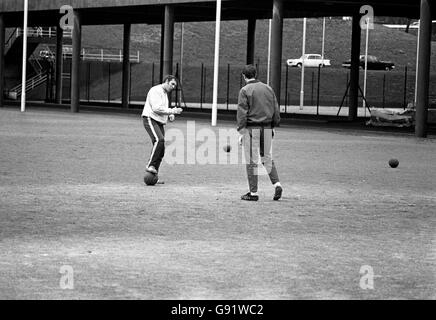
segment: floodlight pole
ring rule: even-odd
[[[24,0],[24,13],[23,34],[23,47],[22,68],[22,81],[21,102],[21,112],[25,112],[26,92],[26,75],[27,69],[26,71],[27,61],[27,44],[28,12],[28,0]]]
[[[364,78],[363,99],[363,107],[365,111],[364,110],[365,117],[366,115],[366,95],[367,77],[367,60],[368,52],[369,34],[369,18],[367,18],[366,21],[366,27],[367,25],[366,32],[366,40],[365,55],[365,59]]]
[[[325,43],[324,45],[325,41],[325,16],[323,19],[323,23],[322,40],[322,49],[321,53],[322,59],[322,63],[324,63],[324,59]]]
[[[217,122],[217,109],[218,91],[218,87],[219,65],[219,55],[220,35],[220,31],[221,9],[221,0],[217,0],[216,13],[216,19],[215,42],[215,46],[214,69],[214,75],[213,92],[212,115],[212,126],[216,126]]]
[[[271,50],[271,43],[272,31],[271,33],[272,27],[272,21],[273,20],[269,19],[269,27],[268,44],[268,49],[267,74],[267,84],[270,85],[270,74]]]
[[[183,66],[184,42],[184,24],[182,21],[181,26],[181,36],[180,53],[180,65],[179,76],[179,80],[182,84],[182,74]]]
[[[300,110],[303,110],[304,100],[304,68],[305,56],[304,58],[305,52],[306,32],[306,18],[304,18],[303,21],[303,38],[302,53],[301,80],[300,102]]]
[[[420,29],[420,20],[418,20],[418,24],[417,41],[416,60],[416,66],[415,75],[416,73],[415,80],[415,92],[414,103],[414,107],[416,107],[417,101],[417,97],[418,89],[417,91],[418,85],[418,74],[419,56],[419,47]]]

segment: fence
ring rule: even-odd
[[[82,48],[81,53],[81,59],[84,60],[105,61],[110,62],[123,62],[123,49],[114,49],[92,48]],[[63,48],[63,59],[71,59],[72,55],[72,46],[64,45]],[[138,50],[135,54],[130,54],[129,60],[133,63],[140,63],[140,55]]]
[[[366,98],[370,106],[380,108],[403,108],[410,102],[414,102],[415,88],[415,72],[406,68],[389,71],[376,71],[368,70]],[[344,99],[344,106],[348,106],[349,97],[345,93],[349,80],[349,70],[344,68],[324,67],[326,68],[305,68],[304,99],[304,106],[338,107]],[[81,68],[81,100],[113,102],[121,101],[122,73],[121,63],[113,63],[103,62],[99,63],[83,61]],[[174,72],[182,75],[183,100],[189,106],[195,105],[200,108],[208,108],[212,102],[213,94],[213,66],[199,63],[195,65],[187,65],[180,70],[178,65],[174,65]],[[145,101],[147,92],[151,87],[159,82],[160,67],[157,63],[130,64],[130,79],[131,85],[129,94],[131,103]],[[228,64],[219,68],[218,102],[221,108],[233,110],[237,102],[239,90],[244,85],[241,75],[242,66]],[[301,69],[283,66],[282,70],[280,102],[284,112],[293,112],[291,107],[300,106]],[[258,65],[258,78],[265,83],[267,79],[267,70],[266,65]],[[436,74],[431,74],[430,96],[436,96]],[[69,97],[68,81],[66,81],[64,97]],[[363,90],[363,72],[360,73],[360,86]],[[363,101],[360,96],[358,105],[362,106]]]
[[[26,80],[25,84],[26,88],[26,93],[32,91],[32,90],[46,82],[47,82],[48,74],[46,73],[39,73],[30,78]],[[7,97],[14,100],[21,96],[22,92],[22,85],[21,83],[16,86],[6,91]]]
[[[30,37],[47,37],[49,38],[56,37],[56,28],[48,27],[29,27],[27,30],[27,36]],[[72,31],[70,30],[67,30],[63,31],[63,37],[72,38]],[[21,28],[16,28],[15,32],[16,36],[17,37],[18,37],[24,34],[24,30]]]

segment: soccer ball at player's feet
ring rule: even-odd
[[[144,176],[144,183],[147,185],[155,185],[158,181],[158,175],[147,171]]]

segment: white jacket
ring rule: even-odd
[[[142,117],[149,117],[161,123],[166,124],[168,120],[168,115],[173,113],[169,106],[168,94],[163,88],[162,83],[153,87],[149,90],[143,110]]]

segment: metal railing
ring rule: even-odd
[[[42,84],[43,83],[47,81],[47,73],[40,73],[30,78],[26,81],[26,93],[31,91]],[[20,84],[10,89],[6,92],[9,98],[15,100],[22,95],[22,84]]]
[[[48,27],[49,28],[35,27],[29,27],[28,30],[28,37],[32,37],[51,38],[56,37],[56,28]],[[21,28],[16,28],[10,35],[6,41],[5,44],[5,49],[7,50],[11,47],[15,40],[16,39],[22,35],[23,35],[23,29]],[[72,38],[72,30],[68,30],[63,32],[63,37]]]
[[[87,48],[83,48],[81,52],[81,59],[84,60],[98,61],[113,62],[123,62],[123,54],[122,49],[101,49]],[[64,46],[64,50],[63,55],[64,59],[72,57],[72,47]],[[130,62],[140,63],[140,55],[138,50],[137,53],[130,55]]]
[[[43,69],[43,67],[39,61],[39,59],[33,52],[29,59],[29,62],[32,66],[37,74],[42,73]]]
[[[81,55],[82,60],[104,61],[123,62],[123,54],[122,49],[105,49],[87,48],[83,48]],[[56,28],[48,27],[49,28],[37,27],[29,27],[27,32],[28,37],[32,37],[51,38],[56,37]],[[23,28],[16,28],[11,34],[5,43],[6,48],[9,48],[12,44],[14,40],[23,34]],[[63,59],[71,58],[72,54],[72,46],[64,45],[63,48]],[[140,55],[138,50],[135,54],[130,54],[130,61],[136,63],[140,63]],[[70,38],[72,37],[72,31],[68,30],[63,32],[63,36]],[[53,58],[55,53],[52,53]],[[50,52],[52,51],[48,49]]]
[[[13,42],[13,40],[15,40],[16,36],[15,38],[16,32],[18,28],[16,28],[10,35],[6,41],[5,44],[5,49],[7,49],[11,47]]]
[[[103,49],[87,48],[83,48],[81,52],[81,59],[90,61],[123,62],[123,54],[121,49]],[[40,51],[40,56],[43,58],[55,58],[55,53],[51,50],[49,46],[46,46],[45,49]],[[72,46],[64,45],[63,48],[63,59],[72,58]],[[139,51],[137,51],[136,55],[130,55],[130,62],[140,63]],[[41,56],[41,52],[43,52],[45,56]]]
[[[48,27],[49,28],[39,27],[29,27],[27,32],[27,36],[30,37],[40,37],[51,38],[56,37],[56,28]],[[63,33],[63,37],[72,38],[72,31],[70,30],[64,30]],[[24,32],[22,28],[17,28],[15,32],[16,36],[17,37],[22,36]]]

